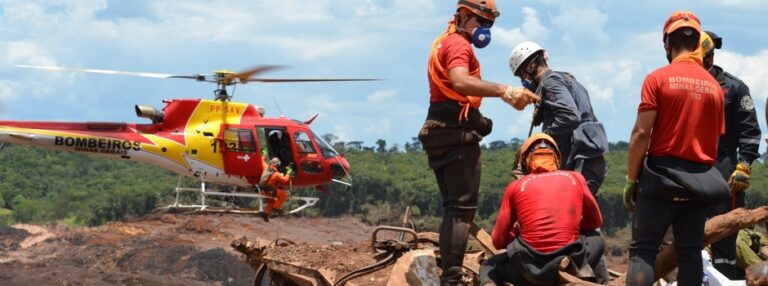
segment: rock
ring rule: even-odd
[[[165,214],[161,216],[161,220],[163,223],[172,224],[176,224],[178,221],[174,215],[169,214]]]

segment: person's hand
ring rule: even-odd
[[[638,187],[637,181],[627,180],[623,190],[623,202],[624,206],[629,212],[633,212],[635,209],[635,198],[637,193]]]
[[[751,168],[746,163],[741,162],[737,164],[736,169],[730,176],[728,181],[730,189],[732,193],[738,192],[742,192],[749,188],[750,184],[750,180]]]
[[[291,167],[287,167],[286,174],[286,176],[291,176],[293,173],[293,169]]]
[[[523,110],[527,104],[538,102],[541,98],[539,96],[522,87],[509,86],[501,97],[503,101],[511,105],[518,110]]]

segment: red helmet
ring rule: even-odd
[[[475,14],[484,18],[488,20],[493,21],[500,15],[495,0],[459,0],[457,4],[459,8],[463,7],[469,10]]]

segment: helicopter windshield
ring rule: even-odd
[[[327,159],[339,156],[338,152],[327,142],[320,136],[319,136],[313,131],[312,130],[312,134],[316,140],[317,144],[319,147],[322,153],[323,157]]]

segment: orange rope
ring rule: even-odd
[[[448,72],[441,64],[438,56],[442,41],[448,36],[453,33],[456,33],[457,29],[454,21],[451,21],[447,30],[433,42],[430,59],[428,65],[429,74],[432,80],[444,95],[453,100],[459,103],[462,108],[459,117],[459,121],[468,120],[469,108],[480,108],[482,97],[467,95],[463,95],[457,92],[448,86],[450,83]],[[480,67],[468,71],[470,75],[477,78],[480,78]],[[440,74],[442,78],[438,76]]]

